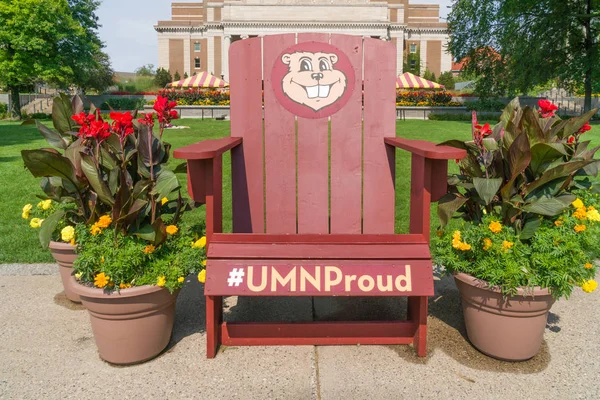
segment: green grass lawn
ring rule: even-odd
[[[34,126],[21,126],[16,123],[0,121],[0,189],[0,222],[0,263],[22,263],[51,262],[52,258],[46,250],[41,249],[37,236],[37,231],[30,228],[27,222],[21,218],[21,208],[28,203],[37,204],[36,194],[42,194],[38,179],[33,177],[24,167],[20,155],[21,150],[48,146]],[[409,120],[397,122],[397,136],[413,139],[422,139],[439,142],[454,138],[465,140],[470,136],[470,124],[466,122]],[[205,139],[222,137],[229,133],[229,121],[197,120],[189,119],[175,121],[179,125],[188,126],[192,129],[168,130],[165,134],[165,140],[169,142],[176,148]],[[406,232],[408,228],[408,201],[409,197],[410,155],[403,151],[397,151],[397,173],[396,232]],[[231,231],[231,183],[229,154],[224,156],[224,231]],[[187,218],[204,218],[204,206],[187,214]],[[588,134],[596,146],[600,144],[600,138],[597,127]],[[432,227],[438,226],[435,205],[432,209]],[[185,192],[185,174],[178,174]],[[169,163],[173,168],[180,160],[171,159]],[[454,162],[450,163],[451,172],[456,172]]]

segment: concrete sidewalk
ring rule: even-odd
[[[565,399],[600,399],[600,290],[588,295],[577,290],[568,301],[562,300],[553,306],[541,352],[530,361],[519,363],[502,362],[488,358],[472,348],[465,338],[459,299],[453,282],[448,277],[436,282],[437,295],[430,300],[429,357],[418,359],[410,346],[261,347],[225,348],[212,361],[204,357],[205,342],[202,287],[191,277],[178,298],[176,320],[171,343],[161,356],[145,364],[128,367],[116,367],[99,360],[86,311],[65,300],[56,265],[3,266],[0,270],[0,399],[104,399],[108,398],[229,399],[454,399],[560,398]],[[269,298],[228,298],[226,320],[310,320],[314,314],[310,298],[273,299]],[[404,303],[396,299],[338,299],[315,299],[314,312],[317,319],[400,317]]]

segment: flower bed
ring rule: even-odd
[[[456,106],[461,106],[462,104],[452,101],[452,94],[445,91],[438,92],[418,91],[397,91],[396,96],[396,106],[408,106],[429,107],[433,106],[437,107]]]
[[[189,105],[213,105],[228,106],[230,103],[230,94],[228,90],[196,89],[189,89],[184,91],[171,89],[160,90],[159,95],[167,98],[171,101],[176,101],[180,105],[184,106]],[[154,104],[154,101],[151,101],[147,104]]]

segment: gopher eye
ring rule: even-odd
[[[330,66],[328,62],[327,61],[322,59],[319,64],[320,71],[323,71],[330,70]]]
[[[300,71],[312,71],[312,65],[310,61],[306,59],[302,59],[304,60],[301,60],[300,69]]]

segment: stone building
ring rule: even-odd
[[[408,66],[413,68],[418,60],[422,71],[427,68],[438,76],[441,72],[450,71],[452,67],[452,56],[445,51],[448,40],[446,23],[440,22],[438,5],[423,5],[409,4],[409,0],[206,0],[202,2],[173,2],[171,20],[159,21],[155,28],[158,35],[158,66],[169,70],[173,74],[177,71],[180,75],[203,71],[228,79],[228,49],[232,42],[250,37],[281,33],[316,32],[337,33],[368,36],[392,41],[397,47],[397,66],[399,74],[403,72],[403,64],[408,59]]]

